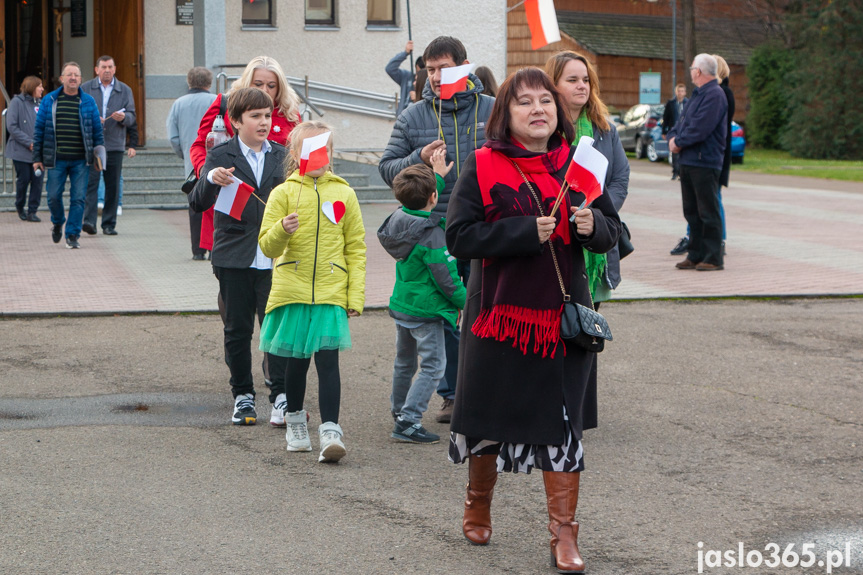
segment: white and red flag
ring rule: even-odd
[[[329,131],[318,135],[306,138],[302,144],[299,169],[299,176],[304,176],[307,172],[314,171],[329,164],[329,160],[327,146],[331,133]]]
[[[531,46],[534,51],[551,43],[560,41],[561,39],[556,12],[554,7],[553,0],[525,0],[525,9],[531,36]]]
[[[450,99],[457,93],[467,89],[467,83],[468,75],[473,69],[474,64],[466,64],[460,66],[444,68],[441,69],[441,79],[440,81],[441,99]]]
[[[585,198],[582,209],[588,206],[603,193],[604,184],[608,166],[608,160],[604,155],[593,147],[594,139],[583,135],[578,144],[572,161],[565,175],[565,179],[571,189],[584,194]]]
[[[214,207],[215,210],[226,214],[238,220],[241,220],[243,211],[249,199],[254,192],[254,188],[234,176],[233,181],[230,185],[222,187],[220,191]]]

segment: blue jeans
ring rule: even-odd
[[[428,407],[428,403],[445,371],[446,357],[444,346],[444,324],[440,321],[422,323],[418,328],[409,329],[397,324],[396,353],[394,364],[391,401],[392,412],[410,423],[419,423]],[[412,384],[418,366],[417,355],[420,359],[419,373]]]
[[[89,169],[84,159],[71,161],[63,160],[55,160],[55,167],[47,169],[47,201],[51,216],[51,220],[54,225],[62,225],[66,222],[65,233],[66,237],[80,235],[83,218],[86,192],[88,181]],[[70,201],[68,223],[65,217],[62,195],[68,175],[70,182]]]
[[[722,186],[720,183],[717,190],[717,194],[719,202],[719,208],[722,225],[722,241],[725,241],[727,236],[726,231],[726,223],[724,207],[722,201],[722,196],[721,192]],[[687,239],[690,235],[690,228],[691,227],[687,226],[686,235]]]

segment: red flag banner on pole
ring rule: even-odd
[[[303,142],[300,159],[299,172],[300,176],[304,176],[307,172],[314,171],[329,164],[329,159],[327,149],[327,145],[331,132],[328,131],[315,136],[306,138]]]
[[[585,195],[585,200],[582,207],[587,207],[602,194],[609,161],[602,153],[592,147],[594,140],[584,135],[579,141],[572,161],[565,175],[565,179],[570,188]]]
[[[525,9],[531,36],[531,46],[534,51],[551,43],[560,41],[561,39],[556,12],[554,7],[553,0],[525,0]]]
[[[215,210],[226,214],[237,220],[241,220],[243,211],[249,199],[254,192],[254,188],[235,177],[233,183],[227,186],[222,187],[220,191],[214,207]]]
[[[467,89],[467,82],[468,74],[473,70],[473,64],[466,64],[460,66],[444,68],[441,69],[441,76],[440,87],[441,93],[440,98],[443,100],[452,98],[457,93]]]

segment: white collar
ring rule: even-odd
[[[102,90],[106,90],[115,86],[116,78],[117,77],[113,77],[111,83],[107,86],[105,86],[101,81],[101,79],[98,79],[98,83],[100,87]]]
[[[257,154],[248,146],[243,142],[239,136],[237,136],[237,140],[239,144],[242,153],[246,158],[250,152]],[[261,153],[267,153],[270,151],[271,147],[268,140],[264,140],[262,144]]]

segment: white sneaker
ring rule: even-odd
[[[256,425],[255,397],[251,394],[241,394],[236,397],[234,407],[232,418],[233,425]]]
[[[320,443],[321,449],[318,462],[337,462],[346,455],[346,449],[342,441],[343,433],[342,429],[338,424],[331,422],[325,422],[319,426]]]
[[[97,209],[102,210],[104,207],[104,202],[98,202],[97,205]]]
[[[285,411],[287,407],[286,399],[286,395],[283,393],[278,395],[272,407],[271,411],[270,424],[275,427],[286,427],[285,418]]]
[[[288,412],[285,419],[287,428],[286,433],[287,451],[292,452],[306,452],[313,451],[308,433],[306,410],[302,410],[297,412]]]
[[[122,206],[118,206],[116,216],[122,215]]]

